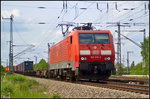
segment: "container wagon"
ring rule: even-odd
[[[15,66],[14,66],[16,71],[14,72],[23,73],[24,73],[28,71],[33,70],[33,61],[25,61],[21,63]]]

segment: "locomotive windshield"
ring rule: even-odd
[[[79,42],[84,44],[91,43],[96,43],[99,44],[97,43],[102,44],[108,44],[109,42],[109,38],[108,33],[80,33],[79,36]]]

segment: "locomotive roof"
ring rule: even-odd
[[[57,43],[53,46],[50,48],[54,48],[53,47],[61,42],[66,38],[75,34],[76,33],[112,33],[108,30],[75,30],[70,32],[69,32],[67,36],[66,34],[66,37],[62,40]]]
[[[70,31],[72,32],[68,33],[67,37],[73,35],[75,33],[112,33],[108,30],[73,30],[75,31]]]

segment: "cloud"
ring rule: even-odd
[[[36,46],[40,44],[40,42],[33,42],[32,45]]]
[[[19,17],[20,15],[19,10],[17,9],[13,9],[15,10],[11,10],[13,11],[11,12],[14,16]]]
[[[19,17],[20,17],[20,13],[19,9],[14,9],[10,11],[6,10],[1,10],[1,16],[5,18],[6,17],[7,18],[8,16],[9,18],[12,13],[14,15],[12,16]]]

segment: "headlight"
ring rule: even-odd
[[[80,50],[80,55],[90,55],[90,50]]]
[[[112,55],[111,50],[101,50],[101,55],[111,55],[111,53]]]
[[[110,60],[110,57],[105,57],[105,60]]]
[[[87,58],[85,57],[81,57],[81,60],[87,60]]]

